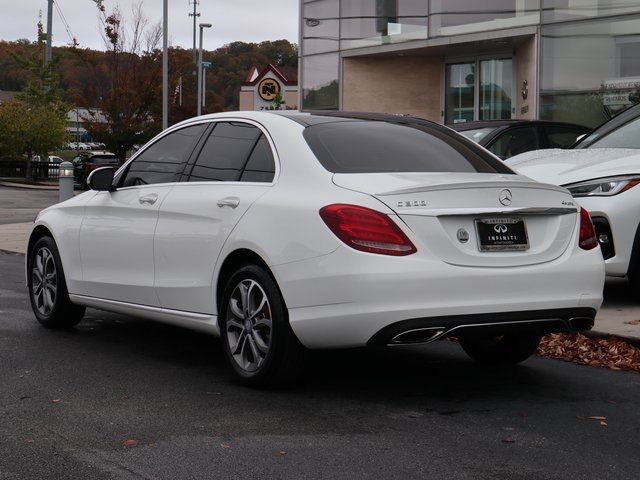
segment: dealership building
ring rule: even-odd
[[[409,114],[448,124],[476,120],[511,119],[536,119],[566,121],[596,126],[618,111],[640,101],[640,0],[300,0],[300,103],[303,109],[325,109]]]

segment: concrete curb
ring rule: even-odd
[[[599,331],[590,331],[586,332],[581,332],[586,336],[593,339],[605,339],[610,337],[614,337],[624,341],[629,344],[637,348],[640,348],[640,338],[632,336],[623,335],[610,333]]]

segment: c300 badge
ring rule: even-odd
[[[412,201],[398,201],[397,204],[397,208],[416,207],[426,207],[428,203],[424,200],[414,200]]]

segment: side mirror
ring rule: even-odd
[[[94,170],[90,173],[87,179],[87,184],[91,190],[102,191],[113,191],[113,183],[115,171],[112,167],[102,167]]]

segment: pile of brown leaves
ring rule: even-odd
[[[633,346],[618,338],[611,336],[607,338],[589,338],[583,335],[551,334],[543,337],[537,352],[541,356],[559,359],[589,366],[609,368],[615,370],[626,370],[640,372],[640,349]]]

